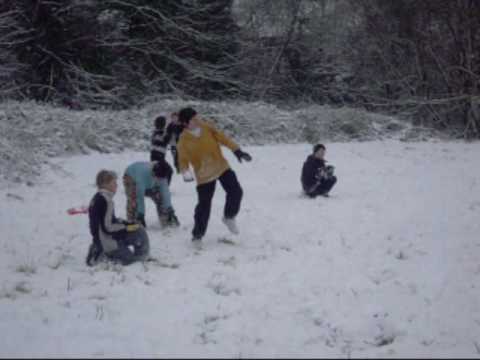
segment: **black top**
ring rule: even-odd
[[[313,188],[318,184],[319,180],[319,174],[321,169],[325,168],[325,161],[321,159],[316,158],[314,155],[310,155],[306,160],[303,165],[301,178],[302,186],[305,192],[310,192],[312,188]]]
[[[126,231],[124,227],[120,227],[118,231],[113,230],[106,225],[107,221],[107,216],[111,216],[111,224],[126,224],[115,216],[113,208],[109,209],[109,205],[105,197],[99,192],[97,192],[92,199],[88,210],[89,216],[89,222],[90,232],[93,238],[93,241],[98,247],[103,248],[100,240],[100,228],[103,233],[111,235],[115,240],[121,240],[126,235]]]
[[[172,122],[164,129],[156,129],[153,133],[151,139],[151,161],[158,161],[164,159],[169,144],[172,144],[172,147],[175,147],[177,142],[184,127],[182,125]]]

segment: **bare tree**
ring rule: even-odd
[[[22,15],[18,8],[10,4],[4,3],[0,5],[0,97],[9,97],[17,95],[20,91],[23,85],[17,78],[18,74],[25,70],[24,66],[18,60],[14,50],[17,47],[24,46],[32,36],[31,32],[27,29],[22,28],[18,20]]]
[[[363,89],[364,103],[376,108],[407,111],[427,125],[432,124],[445,129],[455,129],[463,136],[479,136],[477,110],[478,104],[480,65],[479,61],[480,51],[479,46],[480,2],[465,0],[450,1],[445,0],[413,2],[407,0],[393,1],[362,0],[350,2],[361,18],[360,24],[352,35],[352,64],[355,69],[358,90]]]

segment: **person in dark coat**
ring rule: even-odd
[[[175,168],[177,173],[179,173],[179,164],[177,146],[180,136],[184,129],[184,124],[180,123],[178,113],[174,111],[171,115],[171,120],[167,127],[167,135],[169,138],[170,144],[170,148]]]
[[[177,173],[179,172],[178,163],[178,156],[176,146],[181,133],[183,130],[183,126],[178,121],[178,115],[175,113],[171,113],[171,121],[167,124],[167,119],[163,116],[158,116],[155,120],[154,124],[155,128],[152,134],[151,141],[151,146],[150,161],[162,162],[166,162],[170,168],[167,177],[169,185],[173,174],[173,170],[166,160],[166,153],[169,148],[172,154],[173,160]]]
[[[314,198],[319,195],[327,196],[337,181],[337,179],[334,175],[334,167],[326,164],[325,156],[326,148],[323,144],[318,144],[313,147],[313,152],[306,160],[303,165],[301,177],[301,181],[303,190],[307,196]]]

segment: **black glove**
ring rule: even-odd
[[[144,228],[146,228],[145,217],[145,215],[140,213],[140,214],[137,215],[137,221],[141,224],[142,224]]]
[[[241,161],[244,160],[248,161],[248,162],[252,160],[252,158],[248,153],[244,152],[240,149],[236,149],[238,150],[234,151],[234,154],[237,158],[239,162],[243,162]]]

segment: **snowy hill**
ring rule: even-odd
[[[65,211],[70,206],[86,204],[94,193],[93,180],[99,168],[110,168],[121,174],[130,162],[146,158],[144,151],[55,157],[31,186],[8,183],[0,192],[0,226],[2,233],[0,260],[0,356],[108,357],[147,356],[167,357],[467,357],[480,357],[480,238],[480,170],[478,166],[480,144],[432,142],[408,143],[392,140],[341,143],[327,141],[327,158],[335,165],[339,181],[330,198],[306,199],[300,195],[300,168],[311,147],[307,144],[251,146],[245,148],[253,155],[253,162],[240,165],[229,152],[225,152],[246,193],[238,221],[242,233],[237,237],[230,235],[221,221],[224,193],[218,186],[203,252],[191,248],[190,235],[196,198],[194,186],[174,177],[172,201],[183,226],[168,234],[159,229],[152,203],[146,203],[152,255],[159,258],[160,264],[135,264],[125,268],[108,266],[86,268],[84,261],[89,240],[86,216],[68,216]],[[125,216],[125,196],[121,185],[116,198],[117,215]],[[147,124],[147,117],[137,120]]]
[[[415,128],[394,118],[347,108],[336,109],[326,106],[313,106],[289,111],[264,103],[187,102],[178,100],[159,100],[135,109],[120,111],[74,111],[28,102],[4,102],[0,109],[0,132],[2,136],[0,143],[0,179],[18,182],[34,182],[32,178],[40,174],[40,165],[52,165],[49,159],[56,156],[86,154],[93,152],[116,153],[127,150],[144,151],[148,149],[154,118],[163,113],[170,113],[188,105],[195,107],[201,115],[211,120],[228,134],[233,136],[242,144],[303,143],[301,142],[368,140],[391,138],[405,138],[409,140],[425,140],[432,135],[423,129]]]

